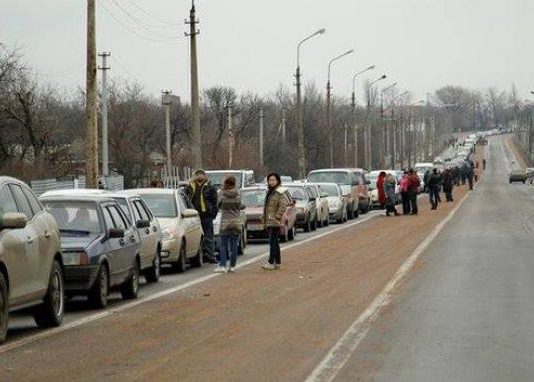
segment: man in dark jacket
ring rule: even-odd
[[[451,170],[450,169],[446,169],[443,173],[442,178],[443,190],[446,196],[447,203],[448,202],[453,202],[452,192],[454,184],[453,175]]]
[[[203,238],[203,250],[206,261],[213,263],[218,263],[215,257],[214,238],[214,234],[213,221],[217,215],[217,204],[218,200],[216,188],[210,183],[206,175],[205,171],[200,169],[195,172],[195,178],[191,181],[186,190],[186,193],[194,207],[198,211],[204,235]]]
[[[420,179],[416,172],[412,168],[408,172],[408,195],[410,203],[411,215],[418,215],[417,197],[420,189]]]
[[[436,210],[438,205],[439,198],[439,194],[441,182],[441,176],[434,167],[432,174],[428,178],[428,184],[429,196],[432,207],[431,210]]]

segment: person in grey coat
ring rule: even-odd
[[[391,174],[387,174],[384,180],[384,191],[386,195],[386,216],[391,216],[388,214],[393,213],[395,217],[399,215],[395,207],[397,198],[396,193],[396,182],[395,177]]]

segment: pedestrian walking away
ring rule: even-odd
[[[472,166],[468,166],[467,169],[467,177],[469,185],[469,189],[472,190],[473,190],[474,181],[475,175],[475,171],[473,167]]]
[[[386,175],[387,174],[383,171],[382,170],[379,174],[377,181],[377,187],[379,204],[381,209],[384,209],[386,202],[386,194],[384,190],[384,182]]]
[[[235,177],[231,176],[224,180],[224,184],[219,196],[218,208],[221,213],[220,232],[221,237],[219,263],[219,267],[215,269],[215,272],[222,273],[228,272],[233,273],[236,267],[238,251],[238,245],[242,231],[241,211],[244,207],[241,202],[240,194],[236,187],[236,181]],[[229,259],[229,267],[226,266]]]
[[[410,201],[408,191],[408,183],[409,179],[408,172],[404,170],[404,173],[400,181],[400,186],[401,198],[402,202],[403,214],[406,215],[410,214]]]
[[[436,211],[439,201],[439,195],[440,187],[442,179],[436,168],[434,168],[431,174],[428,178],[428,182],[429,198],[432,206],[431,209]]]
[[[483,170],[487,169],[486,168],[486,160],[485,157],[482,161],[483,165]]]
[[[390,212],[394,214],[395,217],[399,215],[395,207],[396,203],[396,182],[395,177],[391,174],[387,174],[384,180],[384,190],[386,197],[386,216],[390,216]]]
[[[204,170],[200,169],[194,172],[194,178],[189,184],[186,190],[186,193],[194,207],[198,211],[204,235],[203,238],[203,251],[206,261],[212,263],[217,263],[215,256],[214,234],[213,221],[216,217],[218,212],[217,207],[217,190],[209,181]]]
[[[281,220],[287,206],[288,201],[281,183],[281,179],[279,175],[275,173],[271,173],[267,177],[268,188],[265,203],[263,217],[265,228],[267,230],[269,241],[269,261],[261,267],[264,269],[269,270],[279,269],[281,264],[281,252],[280,248],[279,237],[281,226]]]
[[[416,172],[412,169],[409,170],[408,185],[408,195],[410,203],[410,215],[417,215],[418,213],[417,196],[420,191],[420,179]]]
[[[446,201],[449,202],[453,202],[453,198],[452,193],[454,185],[453,175],[451,170],[450,169],[446,169],[442,174],[442,178],[443,190],[446,196]]]

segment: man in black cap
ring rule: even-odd
[[[187,187],[186,192],[191,202],[199,214],[204,234],[203,239],[203,250],[206,261],[213,263],[218,263],[215,257],[214,238],[214,232],[213,221],[217,214],[217,190],[209,181],[204,170],[200,169],[194,172],[194,178]]]

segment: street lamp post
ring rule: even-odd
[[[297,153],[299,174],[299,178],[303,179],[306,175],[305,154],[303,120],[301,93],[301,82],[300,59],[300,50],[302,45],[307,41],[314,37],[326,33],[324,28],[315,32],[299,42],[297,48],[297,54],[296,83],[296,119],[297,141]]]
[[[389,151],[390,161],[389,165],[391,169],[395,169],[400,145],[399,131],[398,126],[398,122],[395,116],[395,105],[397,100],[409,94],[409,91],[405,91],[393,98],[391,105],[391,115],[392,129],[393,131],[388,134],[388,139],[387,146]]]
[[[352,114],[352,126],[354,138],[354,167],[358,167],[358,129],[356,125],[356,96],[355,94],[356,78],[360,75],[368,71],[375,69],[375,65],[372,65],[360,71],[359,71],[353,76],[352,83],[352,94],[351,98]]]
[[[369,170],[372,166],[372,155],[371,144],[372,134],[370,114],[371,103],[371,96],[372,86],[378,82],[387,78],[386,73],[381,76],[373,81],[369,83],[369,93],[367,107],[367,131],[365,139],[364,137],[365,143],[365,149],[366,165]]]
[[[397,81],[381,90],[381,97],[380,99],[381,103],[380,110],[380,114],[382,125],[382,142],[384,150],[380,150],[380,158],[381,167],[385,169],[386,156],[388,145],[387,123],[384,119],[384,94],[395,87],[397,85]]]
[[[326,102],[327,102],[326,108],[327,120],[327,128],[328,138],[330,157],[330,167],[333,168],[334,166],[334,157],[333,136],[331,114],[331,68],[333,63],[338,60],[344,57],[353,53],[353,49],[351,49],[333,58],[329,63],[328,68],[327,91],[327,98]]]

